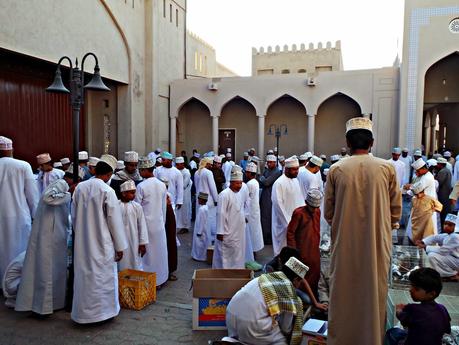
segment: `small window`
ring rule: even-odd
[[[281,72],[281,74],[289,74],[290,72],[290,70],[288,69],[283,69]]]
[[[177,8],[176,10],[176,27],[180,26],[179,25],[179,12]]]
[[[306,69],[300,69],[299,68],[298,73],[306,73]]]
[[[166,18],[166,0],[163,0],[163,17]]]
[[[197,70],[198,70],[198,52],[195,52],[194,63],[194,69]]]
[[[172,4],[170,4],[170,21],[172,24]]]
[[[204,73],[207,74],[207,56],[204,56]]]
[[[203,66],[203,61],[202,54],[200,54],[199,59],[199,71],[202,72]]]

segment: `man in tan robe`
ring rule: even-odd
[[[328,345],[348,345],[361,344],[382,345],[383,341],[386,311],[386,301],[388,290],[388,276],[392,244],[391,231],[400,219],[402,206],[401,195],[394,168],[389,162],[372,156],[368,154],[373,144],[372,125],[371,120],[362,117],[350,119],[346,125],[346,137],[351,156],[336,163],[331,167],[328,175],[325,196],[325,218],[331,226],[332,241],[330,271],[330,299]]]

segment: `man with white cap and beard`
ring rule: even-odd
[[[264,248],[264,244],[263,239],[263,235],[260,218],[259,189],[259,184],[256,179],[257,169],[257,164],[251,162],[246,165],[245,174],[248,180],[246,184],[249,193],[248,200],[246,204],[247,214],[247,227],[251,240],[252,248],[253,252],[257,252]]]
[[[387,161],[373,156],[369,154],[374,142],[371,119],[357,116],[346,123],[346,138],[351,156],[336,162],[329,170],[325,192],[324,211],[326,221],[331,225],[330,300],[328,337],[327,345],[354,345],[358,334],[358,344],[382,345],[385,329],[387,296],[388,292],[388,276],[392,246],[391,230],[395,227],[401,215],[401,194],[394,167]],[[354,270],[359,266],[359,274]],[[359,296],[356,304],[355,296]]]
[[[306,200],[307,192],[308,194],[309,189],[317,189],[323,192],[323,184],[322,177],[320,173],[320,169],[323,163],[322,159],[314,155],[309,160],[304,169],[299,172],[298,177],[298,181],[299,181],[304,200]]]
[[[172,162],[173,158],[172,154],[166,151],[161,152],[162,166],[155,169],[154,172],[154,176],[159,179],[166,179],[168,182],[168,192],[170,195],[171,204],[175,214],[176,209],[180,209],[183,204],[183,178],[181,173],[176,167],[172,166]]]
[[[191,226],[192,207],[191,202],[191,190],[193,183],[191,179],[191,175],[189,170],[185,166],[185,161],[184,157],[176,157],[175,161],[176,167],[182,175],[183,181],[183,204],[181,208],[176,210],[176,217],[177,219],[176,224],[180,234],[187,233]]]
[[[48,186],[48,185],[57,180],[63,178],[65,174],[63,170],[53,168],[52,160],[49,153],[43,153],[36,157],[39,167],[40,171],[37,177],[38,189],[41,197],[44,192]]]
[[[230,177],[232,168],[235,164],[235,163],[232,159],[231,149],[228,149],[228,151],[225,156],[225,161],[223,164],[222,169],[224,173],[226,182],[225,184],[225,188],[227,188],[229,186],[230,182]]]
[[[226,181],[225,174],[222,169],[222,157],[218,156],[214,156],[213,159],[213,163],[211,169],[214,179],[217,190],[218,193],[222,192],[226,185]]]
[[[299,182],[297,178],[299,167],[299,163],[297,158],[292,157],[285,160],[285,173],[277,179],[272,188],[272,238],[274,255],[278,255],[282,248],[286,246],[287,240],[286,234],[288,225],[291,219],[294,210],[299,207],[305,205],[305,199],[303,196]]]
[[[114,189],[119,200],[121,196],[120,190],[120,186],[126,181],[131,180],[137,185],[143,180],[138,170],[138,166],[139,156],[137,152],[133,151],[128,151],[124,153],[124,169],[116,172],[113,176],[110,182],[110,186]]]
[[[0,136],[0,278],[3,278],[6,268],[14,258],[22,252],[26,250],[33,220],[39,199],[39,195],[37,185],[30,164],[24,161],[13,158],[13,144],[12,140],[4,136]]]
[[[243,176],[242,169],[238,166],[234,166],[230,176],[229,187],[219,194],[217,208],[217,231],[212,268],[235,269],[245,269],[246,229],[246,223],[244,211],[244,206],[246,193],[240,193],[243,183]]]
[[[403,148],[401,155],[399,158],[400,162],[401,161],[405,164],[405,168],[402,183],[402,185],[408,184],[410,182],[411,174],[411,164],[413,163],[413,159],[409,154],[409,149],[407,148]]]
[[[74,254],[74,296],[71,317],[73,321],[83,324],[103,321],[117,316],[119,312],[117,262],[122,259],[124,250],[128,248],[119,202],[114,191],[107,183],[111,177],[116,166],[117,161],[115,157],[106,154],[102,156],[96,167],[96,174],[95,178],[79,183],[73,195],[72,212],[73,228],[75,233]]]
[[[397,180],[399,184],[400,188],[402,188],[404,184],[405,178],[405,164],[400,158],[402,152],[400,148],[396,147],[392,149],[392,158],[388,160],[394,167],[397,176]]]

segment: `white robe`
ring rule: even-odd
[[[200,261],[207,261],[207,249],[211,242],[210,230],[207,225],[208,219],[208,205],[201,205],[197,211],[196,219],[194,227],[193,236],[192,250],[191,255],[193,259]]]
[[[140,245],[144,245],[148,244],[148,232],[144,214],[142,207],[139,203],[132,201],[124,203],[126,202],[119,201],[123,220],[125,232],[128,243],[128,248],[123,253],[123,258],[118,263],[118,267],[119,271],[127,269],[143,270],[142,260],[138,250]]]
[[[148,272],[156,272],[156,281],[157,287],[167,281],[169,276],[167,243],[165,227],[166,213],[167,190],[165,184],[156,178],[152,177],[145,180],[137,186],[136,201],[142,206],[146,221],[148,232],[148,238],[149,242],[147,246],[147,251],[143,258],[143,269]]]
[[[5,306],[11,308],[15,308],[16,298],[17,294],[21,280],[22,274],[22,270],[25,258],[26,252],[24,251],[12,260],[6,268],[4,276],[2,278],[2,284],[3,294],[6,299]]]
[[[42,193],[43,194],[47,187],[53,182],[64,177],[65,174],[63,170],[53,168],[51,171],[47,172],[40,171],[38,175],[37,176],[37,180],[38,190],[41,196]]]
[[[71,318],[78,323],[90,323],[99,322],[116,316],[119,312],[117,264],[114,260],[116,251],[124,251],[127,247],[127,242],[124,230],[119,202],[113,189],[101,179],[93,178],[78,184],[73,195],[72,212],[73,229],[75,234],[74,253],[74,294]]]
[[[307,200],[306,199],[307,194],[310,189],[318,189],[323,192],[323,184],[320,171],[316,172],[315,174],[311,172],[306,168],[305,168],[299,172],[297,179],[299,183],[301,190],[303,198],[303,200]]]
[[[192,210],[191,205],[191,188],[193,183],[191,180],[191,175],[188,169],[184,168],[185,169],[179,170],[183,178],[183,203],[181,208],[176,210],[176,220],[177,224],[176,225],[178,229],[191,229],[191,219],[192,213],[191,215]]]
[[[248,190],[249,194],[249,198],[246,204],[247,206],[247,217],[248,221],[247,226],[249,230],[252,246],[253,251],[257,252],[263,249],[264,245],[262,229],[261,224],[260,214],[259,193],[260,190],[258,181],[256,179],[252,179],[246,183]]]
[[[403,187],[404,183],[402,183],[406,180],[405,177],[405,172],[406,168],[405,167],[405,163],[400,159],[396,161],[395,162],[392,158],[388,160],[394,167],[395,168],[397,180],[400,187],[400,188]]]
[[[216,209],[215,203],[218,199],[218,194],[214,178],[212,173],[208,168],[203,168],[195,173],[196,195],[200,193],[204,193],[208,194],[208,199],[207,203],[209,210],[208,209],[209,216],[208,225],[211,234],[214,239],[216,232]],[[196,200],[196,209],[198,209],[199,205]]]
[[[440,273],[441,277],[450,277],[459,273],[459,234],[455,233],[450,234],[442,233],[443,234],[433,235],[422,240],[426,245],[426,251],[428,255],[429,262],[432,267]],[[440,245],[438,247],[434,244]]]
[[[459,179],[459,156],[456,157],[456,162],[453,169],[452,182],[452,186],[454,186]]]
[[[69,226],[69,220],[71,196],[67,191],[69,187],[64,180],[57,180],[48,186],[44,193],[38,206],[27,249],[19,288],[16,300],[15,311],[32,311],[39,314],[50,314],[54,311],[65,307],[67,271],[67,230]]]
[[[183,178],[181,173],[176,167],[167,168],[160,166],[154,170],[154,176],[160,179],[164,178],[168,180],[168,191],[170,194],[170,199],[175,213],[175,206],[183,203]]]
[[[0,278],[3,277],[6,268],[14,258],[22,252],[26,250],[30,232],[32,220],[36,210],[39,198],[36,181],[33,174],[31,166],[27,162],[8,157],[0,158]]]
[[[402,185],[408,184],[411,174],[411,165],[413,162],[413,161],[412,157],[408,155],[407,157],[400,156],[399,159],[401,161],[405,164],[404,169],[404,173],[402,181]]]
[[[216,240],[213,259],[213,268],[234,269],[241,269],[245,268],[245,256],[246,240],[244,205],[247,194],[241,190],[237,193],[233,192],[230,188],[227,188],[219,194],[217,210],[217,235],[224,235],[223,241]]]
[[[284,174],[277,179],[272,188],[272,238],[274,255],[278,255],[283,247],[287,246],[286,231],[294,210],[298,207],[306,205],[304,200],[300,185],[297,178],[289,178]]]
[[[235,162],[233,161],[225,161],[227,162],[223,163],[222,168],[223,171],[225,176],[225,188],[228,188],[230,183],[231,172],[232,168],[235,164]]]

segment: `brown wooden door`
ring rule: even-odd
[[[235,157],[235,138],[236,130],[234,129],[219,129],[219,143],[218,154],[225,154],[227,153],[227,149],[230,148],[231,150],[232,156]]]

